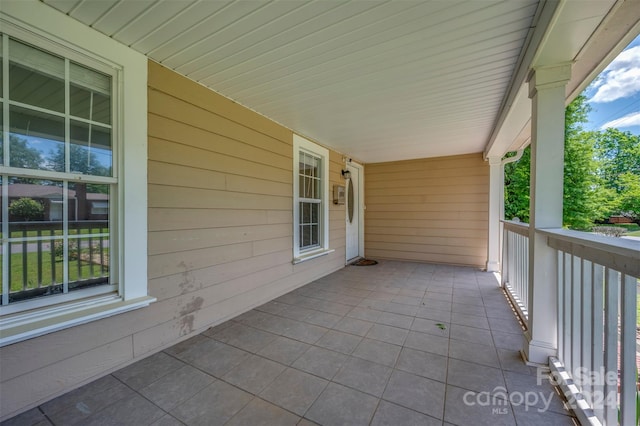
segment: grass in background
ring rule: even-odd
[[[41,287],[46,287],[52,284],[58,284],[63,282],[63,262],[60,258],[56,258],[53,265],[50,251],[43,251],[42,256],[42,280]],[[69,260],[69,281],[72,282],[81,279],[85,279],[103,276],[101,266],[97,263],[93,263],[93,274],[91,274],[91,263],[81,259],[78,265],[77,257]],[[24,281],[23,274],[23,253],[16,253],[11,255],[10,267],[11,269],[11,281],[10,286],[12,292],[22,290]],[[38,257],[36,252],[31,252],[26,255],[27,270],[26,279],[26,289],[39,288],[38,277]],[[105,247],[104,252],[105,259],[108,259],[109,253],[109,249]],[[55,283],[52,283],[52,268],[55,267]],[[108,274],[108,267],[105,267],[104,275]],[[88,250],[83,249],[82,253],[88,253]]]

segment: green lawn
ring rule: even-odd
[[[625,235],[627,236],[631,236],[640,237],[640,230],[637,231],[629,232]]]
[[[63,261],[58,256],[52,264],[51,251],[42,251],[41,275],[42,277],[41,287],[45,287],[52,284],[52,274],[55,278],[55,283],[63,283]],[[101,266],[94,259],[93,270],[88,260],[81,260],[78,262],[77,257],[69,260],[69,281],[73,282],[80,279],[97,278],[103,275]],[[23,253],[16,253],[11,255],[10,267],[11,281],[10,286],[12,291],[19,291],[23,289],[24,278],[23,261]],[[37,252],[31,252],[26,254],[26,288],[31,289],[39,287],[38,278],[38,256]],[[108,260],[109,254],[109,248],[104,248],[104,258]],[[82,249],[80,255],[86,255],[88,259],[88,249]],[[108,267],[105,266],[104,276],[108,274]],[[94,250],[94,257],[98,251]]]

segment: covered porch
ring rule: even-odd
[[[387,425],[532,425],[537,424],[572,425],[576,422],[548,378],[548,370],[526,366],[519,354],[523,339],[522,326],[493,274],[466,267],[392,261],[383,261],[373,266],[349,266],[291,292],[154,355],[115,372],[9,420],[2,425],[46,424],[193,425],[308,425],[312,424]]]
[[[12,299],[10,244],[43,241],[45,237],[7,234],[9,220],[3,220],[3,303],[0,309],[0,419],[19,424],[251,424],[480,424],[633,424],[636,416],[635,335],[636,280],[640,275],[639,245],[562,230],[564,108],[640,30],[640,10],[634,1],[577,1],[325,2],[73,0],[4,1],[2,5],[3,135],[31,137],[31,130],[12,111],[16,108],[32,119],[46,113],[63,123],[59,135],[44,125],[41,137],[58,137],[69,155],[74,141],[71,135],[73,63],[109,74],[114,133],[110,150],[120,175],[90,177],[94,183],[107,184],[119,203],[110,203],[109,249],[116,253],[105,287],[72,293],[69,250],[63,248],[63,283],[32,281],[38,289],[59,283],[65,293],[21,304]],[[505,155],[531,144],[531,224],[507,223],[501,213]],[[64,172],[13,165],[10,140],[3,145],[2,194],[20,178],[57,179],[68,196],[70,185],[84,180],[66,160]],[[60,89],[63,113],[42,107],[32,76]],[[20,72],[21,48],[62,63],[62,79],[26,60]],[[575,372],[603,372],[599,382],[580,387]],[[26,95],[16,100],[10,81],[24,72]],[[20,291],[29,290],[27,249],[22,254]],[[344,266],[363,255],[381,261],[373,267]],[[558,394],[571,395],[573,412],[566,411]],[[555,389],[542,373],[550,367],[560,387]],[[65,218],[61,240],[75,239]],[[588,395],[611,395],[606,404]],[[8,218],[8,198],[3,197],[3,218]],[[616,377],[604,384],[605,373]]]

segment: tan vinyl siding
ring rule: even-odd
[[[396,162],[368,164],[365,171],[365,244],[367,257],[422,261],[427,262],[481,266],[486,263],[489,177],[489,168],[480,154],[455,156]]]
[[[148,165],[148,261],[149,293],[159,300],[147,307],[0,348],[2,397],[0,417],[7,418],[230,318],[344,266],[345,260],[345,209],[329,201],[330,254],[293,266],[293,135],[291,131],[155,63],[149,62]],[[340,175],[342,155],[330,151],[330,185],[345,184]]]

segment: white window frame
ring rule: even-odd
[[[329,249],[329,150],[302,137],[294,134],[293,137],[293,242],[294,254],[293,263],[295,264],[334,252]],[[320,229],[319,234],[320,239],[318,247],[308,250],[301,250],[299,240],[300,236],[299,185],[299,160],[301,152],[305,152],[321,159],[321,164],[320,170],[321,186],[320,190],[321,196],[321,202],[319,222]]]
[[[147,267],[147,58],[131,49],[36,0],[23,0],[18,2],[4,2],[0,14],[0,27],[4,33],[49,52],[63,56],[81,64],[96,61],[113,69],[117,77],[113,95],[117,106],[116,128],[113,135],[114,150],[119,150],[115,158],[114,170],[118,170],[118,190],[109,208],[114,218],[115,230],[112,236],[116,255],[113,261],[117,263],[116,276],[112,278],[117,285],[117,290],[109,294],[93,294],[90,289],[81,291],[83,298],[79,299],[75,294],[46,297],[36,303],[22,302],[0,307],[0,347],[48,333],[149,305],[156,299],[148,296]],[[8,134],[3,138],[8,144]]]

